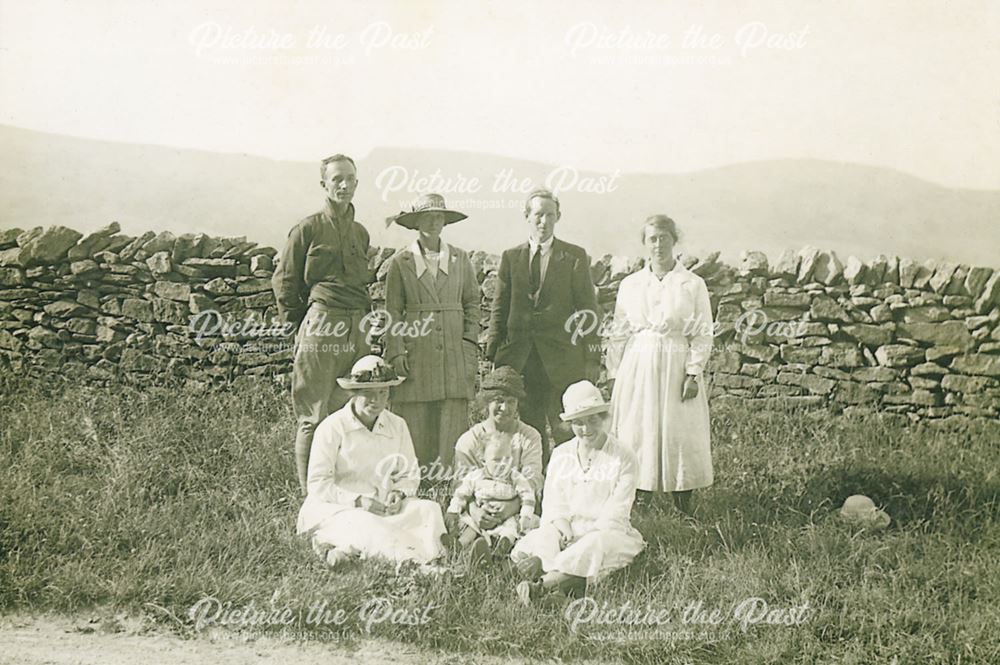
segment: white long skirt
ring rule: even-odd
[[[442,556],[445,552],[440,538],[446,531],[440,506],[435,502],[423,499],[405,498],[400,513],[390,516],[379,516],[358,508],[338,507],[328,515],[308,526],[304,524],[300,514],[300,532],[311,534],[313,545],[318,550],[333,547],[361,557],[381,557],[397,563],[408,561],[419,563],[428,563]],[[319,506],[313,505],[307,510],[314,515]],[[305,504],[302,513],[307,511]]]
[[[515,563],[532,556],[539,557],[544,572],[556,572],[586,578],[592,583],[600,580],[612,572],[628,566],[645,547],[645,543],[640,533],[632,527],[594,530],[593,521],[573,519],[571,525],[575,540],[564,549],[560,548],[560,532],[549,523],[529,532],[517,543],[510,556]]]
[[[685,401],[681,400],[688,346],[686,339],[678,336],[668,336],[650,331],[642,331],[628,339],[617,374],[611,401],[612,432],[617,439],[637,455],[637,489],[649,491],[681,491],[708,487],[714,482],[710,438],[707,387],[700,377],[698,397]]]

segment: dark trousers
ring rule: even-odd
[[[533,346],[522,373],[524,378],[526,398],[519,403],[519,410],[522,421],[539,431],[542,437],[543,465],[547,467],[551,451],[555,446],[572,438],[572,431],[558,416],[562,411],[561,397],[567,386],[556,386],[551,383],[536,348]],[[551,426],[552,434],[550,438],[546,425]]]

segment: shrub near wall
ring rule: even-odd
[[[712,399],[757,399],[772,404],[828,404],[838,408],[878,408],[922,418],[962,417],[997,418],[1000,401],[1000,273],[990,268],[880,256],[867,263],[851,256],[845,264],[833,253],[808,248],[785,252],[772,266],[761,252],[744,252],[737,268],[718,261],[718,252],[703,259],[683,256],[682,261],[708,283],[719,332],[709,368]],[[192,390],[264,379],[285,383],[291,370],[292,340],[272,326],[275,309],[270,283],[277,251],[242,238],[217,238],[199,234],[147,233],[139,237],[126,236],[115,223],[87,236],[66,227],[0,230],[0,363],[18,373],[103,383],[116,381],[178,383]],[[602,309],[610,317],[620,280],[643,264],[639,260],[604,255],[591,266]],[[484,327],[496,281],[497,257],[476,251],[471,254],[481,288]],[[376,279],[370,290],[377,303],[383,297],[386,262],[394,250],[372,248],[368,265]],[[220,317],[231,324],[225,330],[212,328]]]

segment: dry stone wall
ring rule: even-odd
[[[708,376],[713,400],[752,399],[775,405],[828,405],[838,409],[875,408],[921,418],[997,418],[1000,395],[1000,272],[988,267],[880,256],[866,263],[853,256],[842,262],[835,253],[809,248],[786,252],[772,264],[762,252],[745,252],[736,267],[719,262],[717,253],[704,258],[682,257],[683,262],[708,283],[718,328]],[[292,339],[273,324],[275,306],[270,284],[277,251],[242,238],[219,238],[198,234],[147,233],[136,238],[122,234],[117,222],[87,236],[65,227],[0,230],[0,364],[9,372],[92,382],[176,383],[195,390],[265,380],[286,384],[291,370]],[[609,317],[621,278],[642,266],[642,260],[605,256],[594,261],[592,271],[605,317]],[[481,286],[484,325],[496,283],[497,257],[480,252],[472,253]],[[393,249],[371,249],[372,297],[379,303],[384,293],[385,264]]]

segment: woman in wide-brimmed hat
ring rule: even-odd
[[[454,487],[472,471],[486,469],[487,446],[496,443],[510,450],[512,468],[524,477],[530,485],[537,501],[542,485],[542,446],[540,433],[520,420],[519,403],[525,396],[523,380],[520,374],[511,367],[503,366],[495,369],[483,378],[475,402],[475,412],[483,414],[483,418],[460,436],[455,446],[454,471]],[[469,518],[482,535],[497,527],[510,517],[516,515],[523,506],[519,497],[508,502],[502,511],[486,515],[474,502],[468,506]],[[486,545],[489,539],[484,539],[483,544],[472,543],[473,549]]]
[[[386,281],[386,309],[393,322],[421,323],[405,327],[411,331],[419,329],[419,336],[387,335],[385,355],[399,374],[407,377],[407,381],[392,390],[392,409],[409,424],[419,461],[426,466],[437,460],[444,466],[451,465],[456,438],[469,426],[468,409],[478,371],[480,318],[480,290],[468,253],[441,240],[441,232],[446,225],[465,219],[465,214],[447,208],[444,198],[437,194],[425,194],[416,200],[409,211],[391,217],[386,221],[419,232],[412,244],[396,253],[390,260]]]
[[[631,526],[630,517],[636,489],[636,463],[634,455],[607,433],[609,405],[595,386],[586,380],[568,386],[563,396],[564,412],[559,416],[572,427],[574,438],[554,449],[546,473],[542,505],[541,526],[525,535],[514,548],[510,556],[526,579],[517,585],[517,596],[527,605],[544,592],[558,590],[570,596],[582,592],[588,582],[596,582],[612,572],[628,565],[646,546],[641,534]]]
[[[404,382],[381,358],[369,355],[355,362],[349,377],[338,379],[338,384],[352,395],[345,406],[322,421],[315,431],[308,466],[307,496],[299,512],[297,531],[311,536],[314,547],[333,567],[355,556],[379,556],[398,562],[429,563],[444,554],[441,538],[445,531],[441,509],[437,503],[415,497],[421,477],[408,428],[404,420],[386,409],[390,389]]]

